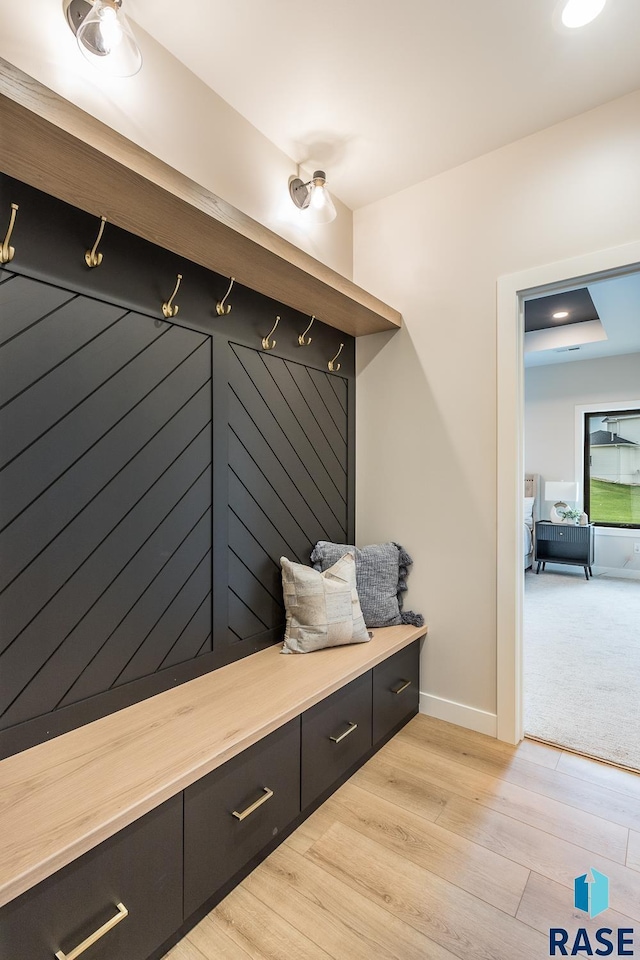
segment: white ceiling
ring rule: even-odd
[[[547,349],[537,346],[534,352],[525,353],[525,366],[527,367],[599,358],[630,353],[640,353],[640,271],[618,277],[590,282],[586,284],[600,319],[606,338],[590,341],[590,331],[585,329],[590,326],[589,322],[571,324],[535,333],[562,334],[566,339],[559,351],[560,343],[553,343],[550,336]],[[579,345],[579,350],[566,350],[569,345]],[[553,293],[562,292],[554,288]],[[585,286],[584,282],[577,286]],[[530,338],[533,334],[525,334]]]
[[[312,12],[302,4],[284,0],[125,0],[128,14],[297,163],[327,169],[329,187],[349,206],[354,209],[640,87],[640,0],[609,0],[602,14],[588,26],[572,31],[553,23],[558,0],[327,0]]]

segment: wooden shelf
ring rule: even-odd
[[[2,790],[0,820],[3,854],[0,864],[0,906],[4,905],[299,714],[427,632],[426,627],[398,626],[375,630],[371,642],[324,650],[305,655],[282,655],[278,644],[0,762]]]
[[[401,314],[183,175],[4,60],[0,59],[0,168],[2,172],[95,215],[107,217],[108,221],[224,276],[233,276],[242,284],[356,337],[400,328]]]

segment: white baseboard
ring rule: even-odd
[[[493,737],[497,736],[497,715],[449,700],[424,693],[420,693],[420,712],[426,715],[458,725]]]
[[[615,567],[598,566],[594,565],[593,569],[594,577],[608,577],[640,580],[640,570]]]

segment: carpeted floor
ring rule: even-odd
[[[586,582],[582,569],[548,564],[546,572],[536,575],[529,571],[525,573],[524,652],[525,732],[529,735],[599,758],[640,770],[640,581],[599,577]]]

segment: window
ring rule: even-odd
[[[585,413],[584,480],[584,508],[592,522],[605,526],[640,527],[640,409]]]

